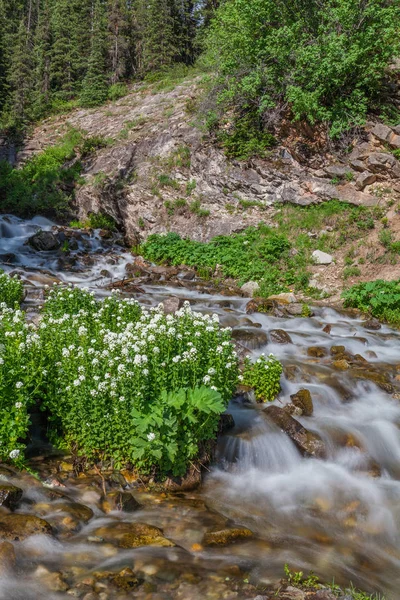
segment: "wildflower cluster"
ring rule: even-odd
[[[217,315],[205,315],[192,311],[188,302],[173,315],[165,315],[161,306],[144,311],[134,299],[122,299],[117,292],[101,301],[96,300],[93,293],[69,287],[54,286],[48,293],[38,326],[26,324],[24,313],[2,305],[0,325],[0,408],[2,412],[0,458],[16,460],[23,445],[16,442],[26,437],[29,421],[27,409],[32,402],[39,402],[50,414],[50,433],[54,439],[62,437],[68,445],[89,458],[111,460],[117,465],[129,461],[143,471],[156,470],[161,473],[184,474],[188,464],[199,452],[199,445],[213,437],[217,428],[220,413],[224,411],[238,380],[238,360],[231,341],[231,330],[220,328]]]
[[[23,296],[23,284],[16,276],[12,277],[9,276],[0,270],[0,303],[5,303],[8,307],[12,307],[17,304],[21,303]]]
[[[39,328],[43,349],[44,370],[51,374],[45,393],[45,404],[59,424],[64,438],[79,449],[85,456],[111,458],[121,463],[128,460],[147,470],[156,465],[164,472],[184,473],[189,459],[196,455],[200,441],[214,434],[219,415],[225,408],[237,381],[238,362],[230,338],[230,330],[220,329],[217,315],[210,316],[192,312],[188,303],[174,315],[165,315],[161,307],[143,311],[134,299],[121,299],[116,293],[99,303],[89,292],[55,287],[49,294]]]
[[[26,323],[25,316],[22,311],[8,308],[5,303],[0,303],[0,460],[6,460],[11,459],[18,462],[24,445],[21,441],[26,437],[29,426],[28,408],[34,399],[35,386],[40,385],[40,376],[38,377],[35,361],[40,343],[40,339],[33,326]]]
[[[254,389],[257,400],[261,402],[273,401],[280,390],[280,377],[283,370],[281,364],[275,356],[271,354],[267,357],[262,353],[253,364],[249,358],[246,357],[242,379],[244,384],[250,386]]]

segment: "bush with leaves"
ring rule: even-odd
[[[280,390],[280,378],[283,371],[282,365],[276,357],[271,354],[267,357],[262,353],[254,363],[247,357],[245,361],[244,369],[242,379],[243,384],[252,387],[254,390],[257,401],[262,402],[271,401],[275,399]]]
[[[0,304],[4,303],[8,307],[13,307],[21,302],[24,294],[22,281],[16,276],[11,277],[5,273],[0,269]]]
[[[219,73],[216,89],[221,114],[229,110],[229,122],[246,114],[258,115],[260,120],[268,121],[269,112],[281,108],[289,111],[294,120],[305,119],[310,123],[321,122],[329,123],[332,137],[338,135],[345,129],[363,123],[369,110],[379,107],[385,95],[385,84],[389,65],[399,53],[400,39],[399,33],[400,11],[399,2],[375,0],[356,2],[352,0],[251,0],[232,0],[221,4],[211,25],[207,40],[207,60]]]
[[[39,330],[42,347],[41,370],[47,373],[47,384],[42,390],[44,404],[52,416],[53,425],[68,445],[91,459],[113,459],[118,465],[129,460],[143,471],[156,467],[159,473],[183,475],[189,462],[198,452],[200,443],[214,436],[220,413],[224,411],[237,382],[238,362],[231,340],[231,330],[219,328],[218,317],[192,312],[188,303],[174,315],[165,315],[160,307],[144,311],[134,299],[121,299],[115,294],[101,302],[95,300],[91,293],[71,288],[56,287],[50,291]]]
[[[359,283],[344,291],[342,295],[345,307],[352,307],[360,309],[363,312],[368,313],[377,318],[382,319],[396,326],[400,326],[400,280],[389,281],[379,280]]]

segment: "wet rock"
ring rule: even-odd
[[[307,600],[337,600],[337,596],[333,594],[330,590],[319,590],[307,596]]]
[[[116,575],[110,578],[110,581],[112,585],[125,592],[129,592],[137,587],[141,584],[143,580],[139,579],[135,574],[130,568],[125,568]]]
[[[274,329],[269,332],[269,338],[271,343],[282,344],[292,344],[292,340],[289,334],[285,331],[281,329]]]
[[[196,278],[196,274],[195,271],[185,271],[183,272],[178,274],[178,279],[182,281],[192,281]]]
[[[281,591],[277,597],[277,600],[305,600],[306,597],[305,592],[299,589],[292,586],[287,586],[285,590]]]
[[[163,301],[163,306],[165,314],[172,314],[178,311],[183,305],[183,301],[181,298],[177,297],[170,297]]]
[[[260,348],[268,343],[268,338],[266,332],[262,330],[255,328],[238,328],[233,330],[232,335],[233,339],[241,344],[246,348],[250,350]]]
[[[12,543],[8,542],[0,542],[0,575],[4,574],[5,572],[10,571],[14,569],[16,564],[16,557],[14,547]]]
[[[60,572],[52,572],[43,566],[39,566],[33,574],[34,577],[38,579],[46,585],[51,591],[58,592],[63,592],[69,589],[69,586],[64,579]]]
[[[327,352],[326,348],[316,346],[312,346],[312,347],[307,348],[307,355],[311,357],[317,358],[321,358],[327,355]]]
[[[234,419],[232,415],[228,413],[225,413],[221,415],[219,425],[218,432],[220,435],[234,428],[235,427],[235,423]]]
[[[350,365],[348,361],[342,358],[343,359],[338,359],[332,362],[334,368],[340,370],[345,370],[349,369]]]
[[[135,512],[141,508],[140,502],[139,504],[132,494],[128,492],[123,492],[115,491],[109,493],[101,498],[100,503],[101,509],[106,513],[113,511]]]
[[[161,529],[144,523],[114,522],[110,524],[95,530],[94,535],[111,544],[115,544],[121,548],[136,548],[144,546],[171,547],[176,545],[164,537]]]
[[[333,257],[327,253],[323,252],[319,250],[315,250],[312,254],[312,257],[315,263],[319,265],[330,265],[333,261]]]
[[[367,186],[373,184],[376,180],[376,175],[367,171],[365,171],[362,173],[357,177],[355,185],[358,190],[362,191]]]
[[[318,435],[307,430],[295,419],[283,409],[278,407],[279,406],[272,405],[263,410],[264,415],[270,419],[274,423],[292,440],[301,453],[301,454],[320,458],[324,457],[326,452],[325,445]]]
[[[37,251],[45,251],[45,252],[58,250],[61,246],[61,244],[57,237],[50,231],[40,231],[28,239],[28,243]]]
[[[296,303],[289,305],[286,307],[286,311],[289,315],[294,316],[303,316],[304,307],[303,304],[299,303]],[[310,314],[306,316],[311,316],[311,314]]]
[[[301,389],[296,393],[290,396],[291,401],[293,405],[299,408],[304,416],[311,416],[313,413],[313,404],[311,394],[308,389]]]
[[[372,330],[377,330],[381,329],[381,325],[379,321],[376,319],[371,319],[362,323],[362,324],[365,329]]]
[[[22,496],[23,492],[20,488],[10,484],[0,484],[0,506],[3,506],[12,510],[15,508]]]
[[[7,253],[3,254],[0,254],[0,261],[1,263],[12,264],[17,262],[17,256],[13,253]]]
[[[354,379],[366,380],[374,383],[380,388],[391,395],[395,391],[394,386],[390,383],[388,375],[386,373],[360,368],[353,368],[350,370],[350,374]]]
[[[335,345],[330,348],[330,352],[332,356],[343,355],[346,351],[346,350],[345,346],[339,345]]]
[[[244,528],[228,528],[222,530],[209,532],[205,534],[202,543],[205,546],[226,546],[232,544],[236,542],[245,540],[254,536],[253,532],[248,529]]]
[[[242,286],[241,289],[243,293],[250,297],[256,296],[259,291],[259,283],[254,281],[249,281]]]
[[[258,312],[263,313],[267,313],[272,311],[275,305],[276,305],[274,301],[260,298],[256,298],[249,301],[246,306],[246,314],[252,314]]]
[[[9,514],[7,515],[0,515],[0,539],[8,541],[20,541],[25,539],[32,535],[43,534],[52,535],[52,529],[48,522],[38,517],[27,514]]]
[[[332,326],[331,324],[327,324],[327,326],[326,324],[322,331],[325,333],[330,334],[331,332]]]

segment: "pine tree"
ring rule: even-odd
[[[52,42],[50,22],[50,7],[49,0],[43,0],[42,5],[39,10],[38,21],[35,34],[34,47],[35,69],[34,75],[35,81],[35,89],[33,101],[35,117],[45,114],[45,109],[50,105],[50,74],[51,60]]]
[[[23,18],[20,22],[18,32],[15,38],[14,52],[13,53],[10,74],[11,96],[12,105],[11,112],[18,123],[25,123],[29,118],[31,93],[33,88],[33,65],[32,56],[33,44],[32,33],[30,23]]]
[[[83,81],[80,99],[82,106],[90,107],[99,105],[106,100],[108,90],[106,68],[106,34],[104,9],[100,1],[101,0],[97,0],[94,10],[91,45],[91,50],[88,63],[88,67],[86,75]]]
[[[3,110],[6,102],[7,90],[7,69],[6,54],[5,37],[6,33],[4,5],[2,0],[0,0],[0,114]]]
[[[138,35],[137,53],[139,72],[147,72],[160,69],[171,66],[178,53],[176,40],[174,35],[176,23],[174,21],[174,0],[138,0],[136,7],[136,15]]]
[[[108,13],[107,17],[108,25],[108,51],[110,63],[110,78],[111,84],[115,84],[122,79],[127,76],[128,72],[133,69],[130,63],[129,42],[129,12],[126,0],[108,0]]]

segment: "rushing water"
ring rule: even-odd
[[[269,584],[281,577],[284,563],[306,572],[312,570],[324,579],[346,584],[350,581],[362,589],[384,592],[391,600],[399,598],[400,578],[400,401],[371,382],[352,378],[351,373],[333,369],[329,358],[311,359],[305,350],[311,346],[344,345],[348,352],[361,355],[381,371],[393,374],[400,363],[400,334],[384,326],[378,331],[367,331],[359,320],[342,315],[330,308],[315,308],[313,318],[276,318],[260,314],[251,315],[250,320],[266,332],[279,327],[290,334],[293,344],[271,344],[256,351],[274,352],[292,376],[282,378],[282,392],[275,402],[280,407],[288,402],[290,395],[304,387],[310,390],[314,405],[314,416],[297,418],[308,430],[318,433],[327,445],[327,455],[325,459],[303,458],[290,439],[262,414],[262,407],[233,401],[229,409],[235,420],[236,427],[220,439],[217,463],[208,475],[201,491],[175,496],[133,492],[143,506],[139,512],[104,514],[99,507],[100,491],[85,479],[61,492],[94,510],[94,517],[78,531],[52,538],[37,535],[15,546],[21,571],[17,576],[0,581],[0,598],[5,600],[69,598],[63,591],[46,591],[52,573],[61,571],[72,586],[84,582],[96,571],[118,571],[129,566],[147,582],[146,591],[115,592],[103,598],[172,598],[197,599],[231,597],[225,588],[235,568],[252,582]],[[51,228],[51,222],[37,219],[29,222],[0,217],[0,267],[22,274],[33,290],[56,278],[96,288],[122,276],[130,256],[110,247],[105,249],[97,231],[78,246],[75,272],[61,270],[58,255],[35,252],[24,242],[38,227]],[[176,543],[176,548],[144,548],[124,551],[95,537],[97,528],[122,520],[148,523],[162,528],[166,537]],[[218,312],[222,323],[242,325],[249,322],[243,298],[227,298],[162,287],[148,287],[138,301],[155,304],[168,295],[183,295],[199,310]],[[48,490],[18,475],[13,481],[25,490],[20,511],[42,515],[51,523],[56,514],[48,500]],[[233,525],[248,527],[256,535],[246,541],[225,547],[209,548],[202,545],[204,533]],[[95,259],[89,266],[85,266],[85,252]],[[322,331],[326,324],[332,325],[329,334]]]

